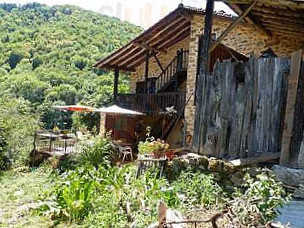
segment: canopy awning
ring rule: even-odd
[[[65,106],[53,106],[53,108],[60,110],[68,111],[72,111],[87,112],[91,112],[95,111],[95,108],[89,107],[90,106],[76,105],[67,105]]]
[[[106,108],[104,108],[96,109],[95,112],[105,113],[109,114],[113,114],[128,115],[146,115],[143,113],[132,110],[122,108],[116,105],[114,105]]]

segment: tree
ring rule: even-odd
[[[15,69],[17,65],[22,59],[23,58],[22,54],[14,51],[12,51],[9,56],[8,62],[10,66],[11,69]]]

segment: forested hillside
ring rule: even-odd
[[[129,41],[141,32],[141,28],[128,23],[123,22],[118,19],[105,16],[73,6],[57,6],[51,7],[35,3],[19,6],[12,4],[0,4],[0,147],[0,168],[3,154],[10,154],[9,158],[12,159],[13,155],[20,154],[20,150],[29,153],[27,146],[32,144],[34,130],[42,127],[51,129],[57,126],[62,129],[72,127],[71,114],[60,111],[55,111],[51,106],[56,105],[65,105],[80,104],[98,107],[110,104],[112,99],[113,73],[97,70],[92,67],[94,63]],[[98,122],[98,116],[90,114],[73,114],[73,124],[80,127],[84,124],[90,131]],[[128,75],[121,75],[120,91],[128,91]]]
[[[110,102],[112,90],[111,86],[113,81],[111,73],[93,69],[92,65],[98,60],[126,43],[140,32],[140,28],[128,23],[124,23],[117,19],[104,16],[73,6],[58,6],[50,7],[36,3],[19,6],[12,4],[0,4],[0,77],[1,97],[6,96],[13,98],[23,98],[34,111],[39,113],[46,127],[51,127],[53,121],[50,107],[54,104],[73,104],[80,103],[95,106],[101,106]],[[126,86],[121,90],[127,90]]]

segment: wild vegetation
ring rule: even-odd
[[[24,156],[30,146],[29,141],[33,134],[33,130],[40,128],[52,129],[57,125],[60,129],[75,128],[85,128],[91,130],[98,127],[98,114],[74,114],[72,118],[70,113],[53,110],[52,105],[68,105],[81,104],[99,107],[110,104],[112,100],[113,73],[92,68],[96,62],[124,44],[137,35],[142,29],[131,24],[76,7],[67,5],[50,7],[36,3],[32,3],[20,6],[5,3],[0,5],[0,121],[0,166],[3,168],[8,165],[7,161],[14,162],[18,155],[24,160]],[[128,91],[128,75],[122,75],[119,91]]]
[[[33,132],[40,127],[51,129],[55,127],[66,128],[72,127],[92,129],[97,126],[96,116],[88,114],[77,114],[72,116],[68,113],[53,111],[52,105],[73,104],[79,103],[97,107],[111,103],[113,73],[94,69],[92,66],[96,61],[122,45],[139,33],[141,29],[130,24],[72,6],[58,6],[50,7],[34,3],[21,6],[10,4],[0,4],[0,160],[0,168],[8,170],[0,174],[0,227],[51,227],[146,227],[157,220],[158,204],[161,199],[171,208],[179,210],[186,215],[195,210],[212,210],[219,211],[229,209],[233,218],[224,225],[232,223],[242,226],[258,226],[272,220],[276,213],[276,207],[281,205],[285,199],[285,194],[280,183],[276,182],[270,172],[266,170],[258,171],[259,175],[253,176],[247,174],[243,185],[229,189],[211,173],[192,166],[185,168],[179,167],[178,173],[172,165],[166,169],[162,178],[159,178],[159,169],[147,169],[142,176],[137,177],[136,166],[132,164],[121,166],[117,165],[117,149],[108,138],[91,138],[79,147],[76,153],[55,166],[50,159],[38,168],[29,168],[27,161],[32,148]],[[148,140],[140,143],[139,153],[144,154],[167,149],[169,145],[148,135]],[[121,76],[120,91],[128,91],[128,75]]]
[[[157,221],[158,209],[158,204],[161,199],[171,208],[176,209],[185,214],[198,209],[215,209],[219,211],[229,208],[233,217],[233,224],[258,226],[265,224],[273,219],[276,214],[276,208],[283,204],[285,200],[285,193],[282,186],[275,181],[270,171],[264,170],[257,171],[261,173],[255,177],[247,174],[243,185],[228,191],[212,173],[202,171],[194,166],[184,170],[173,176],[170,168],[166,170],[165,176],[159,179],[159,170],[154,168],[148,170],[137,179],[136,168],[133,164],[121,166],[111,165],[112,157],[109,153],[116,154],[114,148],[109,148],[110,142],[106,139],[97,139],[92,145],[78,154],[77,165],[58,176],[56,183],[51,190],[46,192],[40,208],[36,209],[35,213],[49,217],[58,223],[77,223],[81,226],[88,227],[146,227],[150,224]],[[97,166],[95,162],[96,152],[98,150],[99,162]]]

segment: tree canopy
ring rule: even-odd
[[[115,18],[102,15],[73,6],[67,5],[51,7],[37,3],[32,3],[19,6],[15,4],[0,4],[0,98],[8,96],[14,99],[22,99],[28,102],[29,107],[34,115],[39,114],[42,122],[46,128],[51,128],[61,123],[56,122],[67,119],[64,113],[57,113],[50,107],[56,104],[71,105],[80,103],[97,107],[110,104],[112,99],[113,73],[92,68],[96,62],[128,42],[141,32],[141,28]],[[128,91],[128,75],[121,75],[120,91]]]

